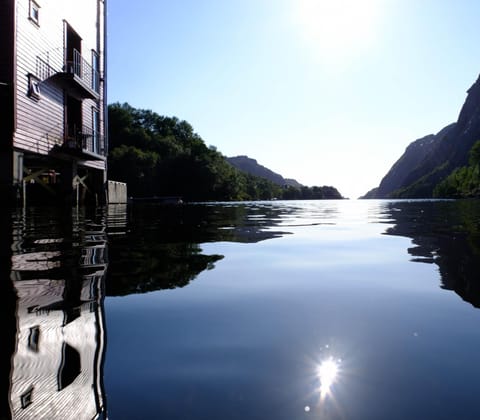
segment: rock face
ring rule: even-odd
[[[278,185],[283,186],[291,186],[299,188],[303,186],[294,179],[283,178],[280,174],[276,173],[269,169],[261,165],[254,159],[250,158],[247,156],[237,156],[235,157],[231,157],[225,158],[229,163],[240,171],[245,172],[249,174],[267,179]]]
[[[299,183],[299,182],[294,179],[289,178],[285,178],[285,185],[290,186],[297,188],[301,188],[303,185]]]
[[[411,143],[400,158],[385,176],[378,187],[368,192],[363,198],[424,198],[431,197],[434,187],[455,169],[468,163],[468,154],[473,144],[480,139],[480,76],[468,91],[468,95],[459,115],[457,122],[447,126],[435,135],[428,135]]]

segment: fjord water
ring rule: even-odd
[[[190,204],[182,206],[138,205],[66,212],[45,208],[12,213],[11,233],[2,236],[4,254],[2,296],[4,344],[1,409],[13,413],[12,418],[38,418],[38,412],[50,419],[105,417],[123,419],[480,419],[477,391],[480,387],[479,345],[480,341],[480,202],[476,201],[338,201],[320,201]]]

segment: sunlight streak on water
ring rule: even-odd
[[[333,384],[337,379],[339,371],[339,365],[337,361],[330,357],[322,362],[317,369],[317,374],[320,381],[320,389],[319,387],[321,398],[323,399],[330,393],[330,389]]]

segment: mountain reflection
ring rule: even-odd
[[[26,213],[20,212],[13,215],[5,215],[5,219],[13,222],[3,224],[7,236],[2,238],[2,262],[6,263],[3,270],[1,305],[6,311],[2,320],[4,324],[2,342],[6,343],[2,363],[6,371],[2,378],[2,389],[1,418],[24,419],[93,419],[105,417],[106,405],[103,383],[103,366],[105,350],[105,323],[103,306],[105,277],[108,265],[104,213],[94,214],[90,220],[83,212],[76,211],[63,213],[58,210],[47,216],[44,211],[37,213],[33,210]]]
[[[455,292],[464,300],[480,309],[480,279],[478,275],[480,271],[480,200],[462,200],[460,201],[421,201],[405,202],[399,201],[386,203],[383,210],[396,225],[386,230],[386,234],[412,238],[414,246],[408,249],[413,261],[417,262],[432,263],[438,265],[441,276],[441,288]]]

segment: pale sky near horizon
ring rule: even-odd
[[[108,102],[127,102],[134,106],[188,121],[208,145],[214,145],[225,156],[247,155],[272,170],[306,185],[334,185],[344,197],[356,198],[379,184],[380,180],[413,140],[438,131],[456,119],[470,87],[480,74],[480,0],[205,0],[145,1],[109,0],[108,5]]]

